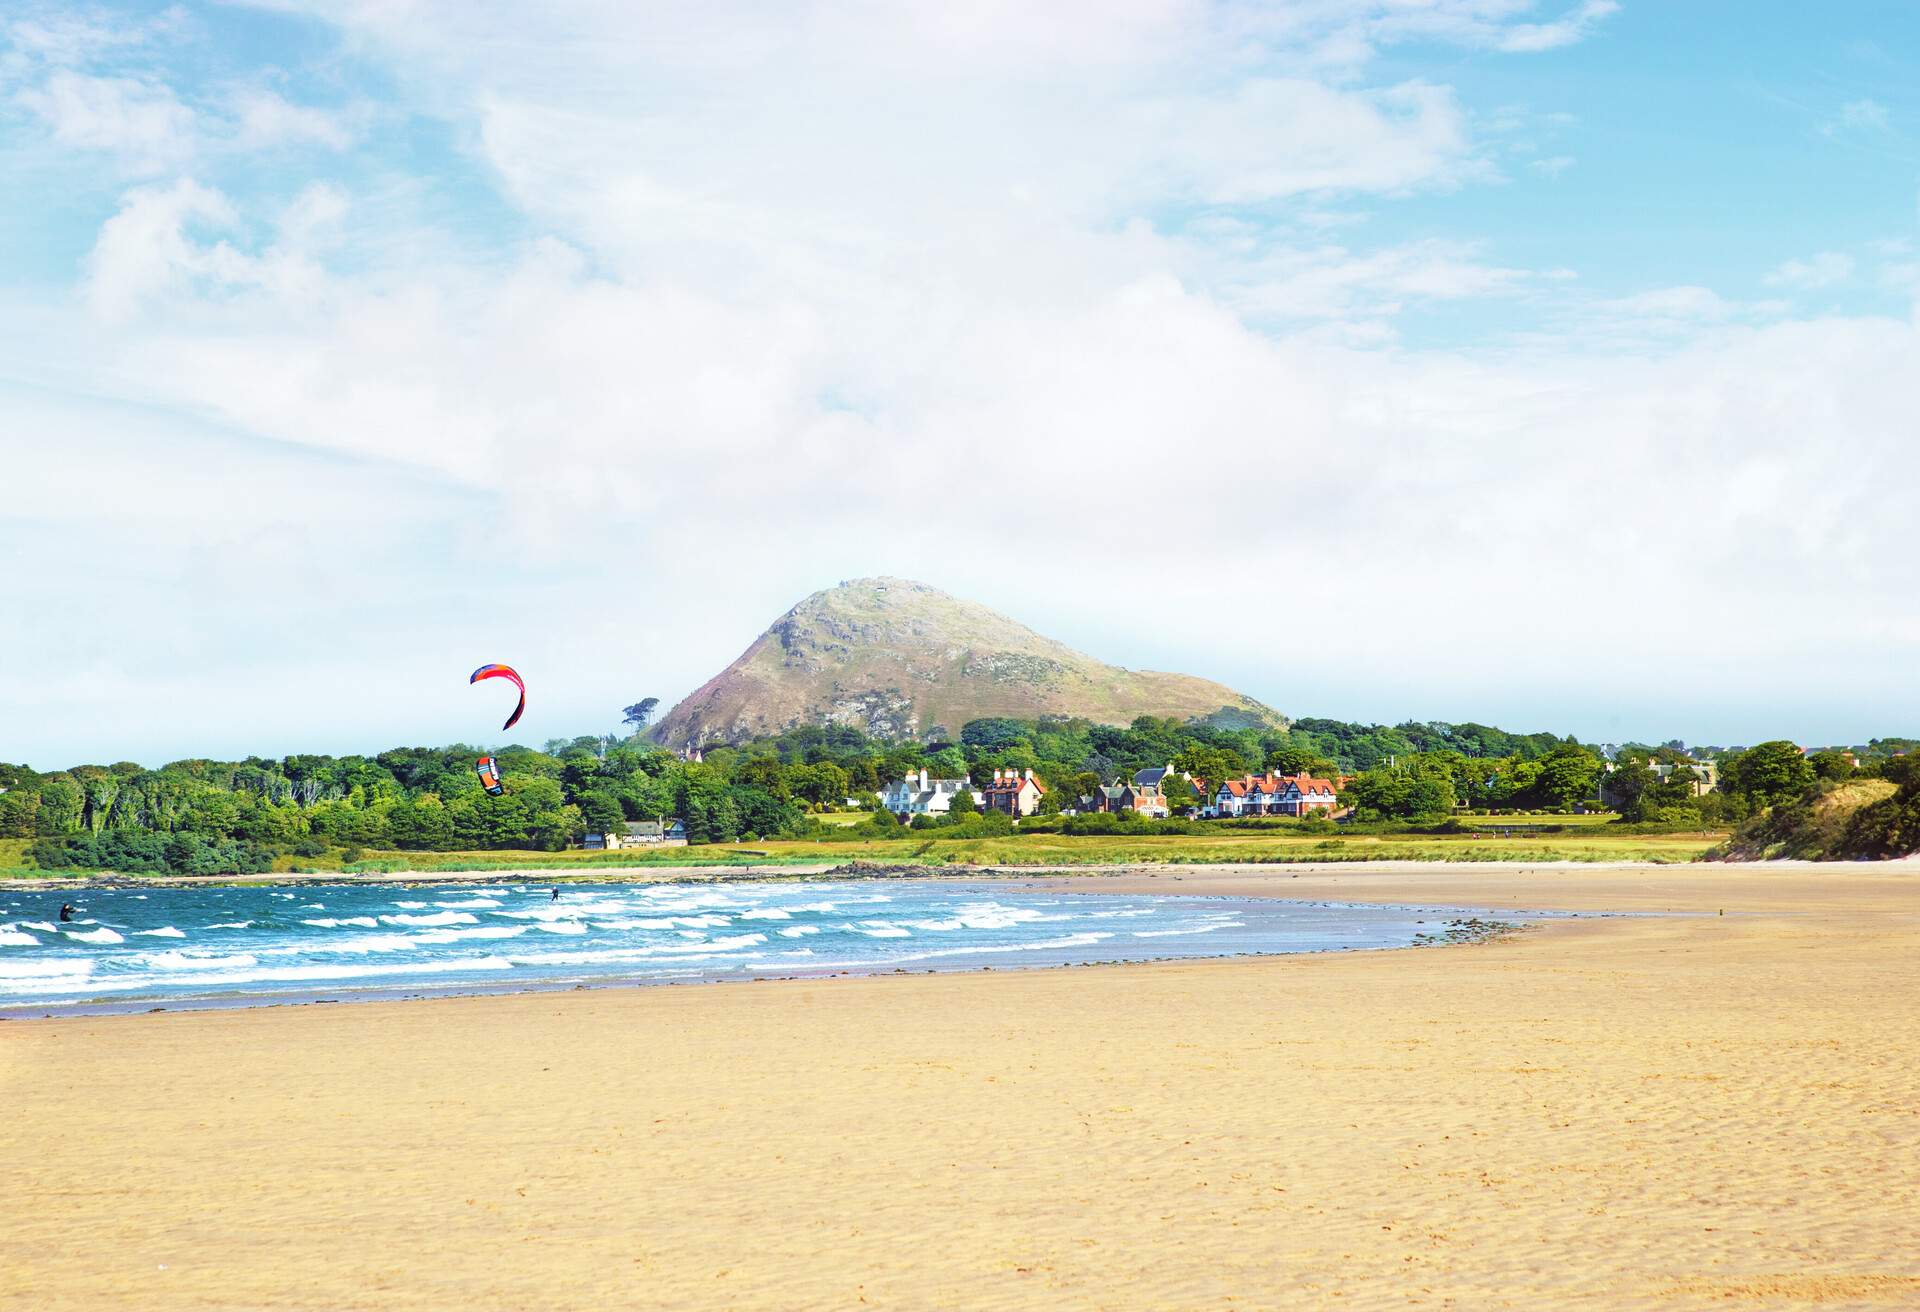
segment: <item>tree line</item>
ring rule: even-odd
[[[694,844],[782,837],[850,837],[846,826],[821,826],[817,813],[851,807],[872,811],[871,833],[896,825],[875,796],[887,782],[924,768],[935,776],[986,779],[994,769],[1031,770],[1048,786],[1043,812],[1072,809],[1079,798],[1145,767],[1167,765],[1217,786],[1220,780],[1267,772],[1349,777],[1342,798],[1365,818],[1433,819],[1464,808],[1562,809],[1592,797],[1608,766],[1598,751],[1566,735],[1514,734],[1476,724],[1409,723],[1388,727],[1309,718],[1282,729],[1143,717],[1122,728],[1073,718],[995,718],[972,720],[952,742],[905,742],[873,738],[849,726],[807,726],[686,761],[638,736],[590,736],[494,751],[504,775],[505,794],[488,798],[472,770],[479,749],[464,745],[398,748],[372,755],[181,760],[153,769],[129,761],[42,772],[0,764],[0,838],[31,840],[31,856],[41,866],[206,873],[263,870],[276,856],[383,850],[558,850],[632,820],[679,820]],[[1643,820],[1735,819],[1851,764],[1837,753],[1804,757],[1790,744],[1773,742],[1719,761],[1722,793],[1694,798],[1678,748],[1624,748],[1608,781],[1624,815]],[[1000,820],[963,813],[950,823],[989,828]],[[638,704],[627,709],[630,727],[645,723]]]

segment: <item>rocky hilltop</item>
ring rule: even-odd
[[[967,721],[983,717],[1073,716],[1122,725],[1138,716],[1217,717],[1226,722],[1283,725],[1285,720],[1271,708],[1215,682],[1183,674],[1133,671],[1099,662],[983,606],[909,580],[882,577],[849,581],[811,595],[783,615],[735,661],[676,706],[653,730],[655,740],[673,747],[739,742],[807,724],[846,724],[890,739],[954,736]]]

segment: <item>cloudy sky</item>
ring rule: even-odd
[[[1119,0],[1019,3],[301,0],[90,7],[9,0],[0,31],[0,758],[42,765],[486,739],[501,709],[463,683],[473,665],[510,660],[534,683],[526,740],[611,728],[626,701],[689,691],[803,594],[846,577],[897,573],[981,600],[1111,661],[1217,676],[1294,715],[1466,719],[1601,738],[1842,741],[1920,732],[1920,14],[1902,0],[1819,7],[1786,0]]]

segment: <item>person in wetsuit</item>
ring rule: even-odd
[[[74,908],[69,904],[63,903],[59,911],[58,918],[62,922],[70,922],[74,920],[75,914]]]
[[[557,887],[552,890],[551,899],[557,901],[559,896],[559,891]]]

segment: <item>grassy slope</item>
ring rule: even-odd
[[[1715,854],[1737,860],[1760,860],[1781,858],[1820,859],[1844,859],[1850,856],[1843,839],[1849,823],[1860,809],[1894,796],[1898,789],[1894,783],[1881,779],[1856,779],[1833,786],[1810,804],[1784,804],[1743,826]]]

